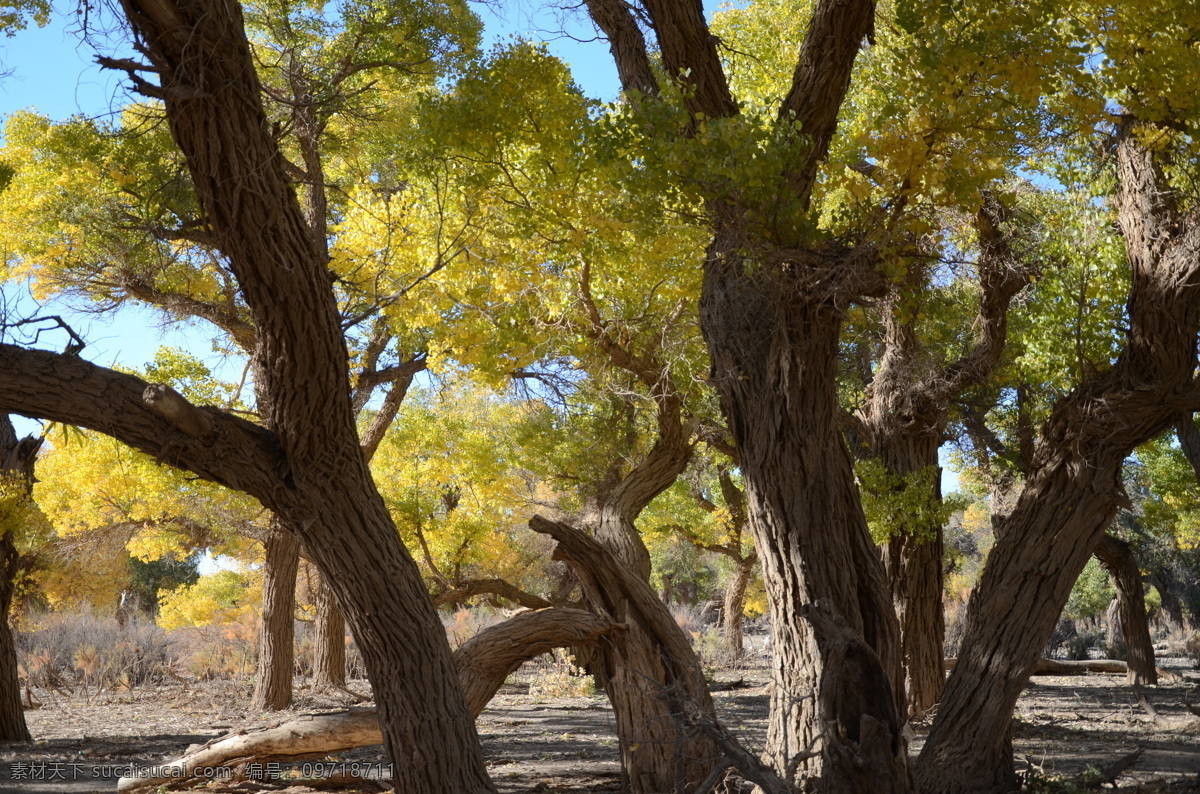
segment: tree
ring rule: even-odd
[[[346,348],[328,269],[296,198],[261,103],[261,91],[237,5],[218,2],[153,2],[123,6],[141,51],[149,60],[158,83],[134,77],[138,89],[162,100],[173,137],[184,155],[204,220],[235,277],[260,341],[255,352],[262,428],[215,408],[196,408],[171,390],[147,391],[145,382],[67,356],[8,345],[1,347],[0,405],[6,410],[98,429],[183,469],[257,497],[295,532],[333,587],[356,635],[379,703],[385,745],[411,791],[485,791],[492,790],[441,627],[412,559],[405,551],[366,468],[353,419]]]
[[[927,791],[993,791],[1014,785],[1009,730],[1013,706],[1054,626],[1074,582],[1122,502],[1121,467],[1133,449],[1161,432],[1196,399],[1192,384],[1200,319],[1200,296],[1193,282],[1199,268],[1200,224],[1186,198],[1168,183],[1162,153],[1148,148],[1143,141],[1154,134],[1154,125],[1128,115],[1116,121],[1113,142],[1117,186],[1115,204],[1132,278],[1127,306],[1128,328],[1124,349],[1111,367],[1091,377],[1057,403],[1043,427],[1021,495],[1003,525],[969,609],[963,647],[917,769]],[[999,667],[988,660],[1005,659]]]
[[[22,565],[18,539],[29,531],[28,525],[32,523],[31,495],[37,451],[43,443],[41,439],[29,437],[19,440],[9,417],[5,414],[0,420],[0,740],[26,743],[32,740],[25,721],[17,669],[16,647],[9,620],[14,592]]]

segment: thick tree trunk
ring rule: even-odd
[[[122,7],[160,84],[135,78],[137,88],[163,101],[172,136],[184,155],[204,218],[237,279],[259,339],[255,361],[266,447],[275,449],[270,480],[253,493],[295,531],[345,611],[364,659],[378,705],[385,744],[410,793],[493,791],[442,627],[414,562],[405,549],[368,470],[359,442],[351,404],[348,355],[326,259],[314,242],[261,103],[262,90],[245,33],[241,8],[234,0],[124,0]],[[209,463],[208,449],[225,441],[220,430],[230,423],[220,413],[152,404],[200,453],[198,463]],[[132,444],[131,418],[103,429]],[[218,471],[218,480],[229,485],[234,479]]]
[[[701,302],[702,326],[713,363],[712,377],[737,446],[748,498],[749,522],[761,560],[772,615],[773,681],[767,751],[774,769],[786,773],[793,758],[820,747],[820,754],[799,765],[800,771],[814,778],[842,765],[845,754],[875,755],[878,748],[859,748],[830,735],[818,706],[825,669],[819,639],[798,612],[801,606],[820,599],[872,648],[883,666],[880,677],[893,683],[890,708],[900,710],[903,700],[898,631],[880,555],[870,538],[854,481],[850,457],[839,431],[836,374],[841,311],[835,306],[798,300],[799,288],[770,268],[743,267],[741,251],[748,247],[744,237],[718,235],[710,249]],[[908,791],[907,777],[876,780],[878,792]],[[888,752],[905,753],[903,737],[871,734],[873,740],[886,744]]]
[[[709,775],[720,755],[711,739],[689,730],[680,707],[698,711],[715,723],[715,709],[692,647],[643,574],[643,568],[629,564],[610,550],[573,527],[536,516],[529,523],[535,531],[552,536],[559,544],[554,559],[563,559],[574,566],[591,609],[622,624],[626,629],[618,643],[601,643],[588,669],[594,670],[612,701],[621,749],[626,791],[651,793],[693,790]]]
[[[325,582],[325,577],[321,575],[317,589],[314,622],[315,627],[313,669],[313,684],[316,689],[345,687],[346,682],[346,670],[345,619],[331,590]]]
[[[258,676],[252,702],[253,709],[274,710],[286,709],[291,703],[295,661],[294,642],[295,608],[295,591],[300,553],[300,542],[276,518],[272,518],[270,530],[264,544],[262,622],[259,645]]]
[[[739,662],[744,655],[743,623],[747,588],[757,562],[757,555],[754,554],[738,563],[725,590],[723,608],[723,632],[726,649],[734,663]]]
[[[19,441],[8,415],[0,413],[0,742],[30,742],[31,738],[25,719],[22,705],[16,648],[9,618],[20,561],[14,538],[21,529],[34,480],[34,466],[40,440],[29,437]]]
[[[943,607],[943,534],[941,525],[925,528],[930,536],[899,535],[889,541],[887,555],[893,598],[900,624],[907,696],[908,714],[913,717],[923,716],[939,702],[945,682],[943,666],[945,627]]]
[[[1128,683],[1155,685],[1158,681],[1154,652],[1145,605],[1141,572],[1134,558],[1129,544],[1121,539],[1105,534],[1097,545],[1095,555],[1110,574],[1116,588],[1120,622],[1127,653]]]
[[[581,579],[590,578],[592,586],[583,588],[589,608],[628,627],[618,643],[599,644],[588,668],[609,696],[616,719],[625,789],[638,794],[694,789],[708,776],[719,757],[711,739],[687,730],[665,690],[670,686],[681,687],[680,696],[694,702],[707,714],[716,715],[698,662],[684,634],[649,586],[650,557],[635,528],[621,517],[611,514],[602,516],[595,538],[619,564],[635,575],[651,598],[635,605],[612,582],[612,574],[596,571],[597,560],[587,560],[588,571],[576,571]],[[690,671],[684,676],[664,661],[665,633],[669,633],[676,666]],[[645,612],[656,613],[652,626],[646,622]]]
[[[1051,634],[1073,584],[1124,499],[1120,477],[1124,459],[1136,446],[1164,431],[1196,398],[1192,381],[1196,363],[1196,340],[1200,317],[1200,216],[1180,213],[1153,154],[1141,148],[1131,120],[1125,120],[1118,134],[1119,218],[1132,273],[1126,348],[1112,369],[1088,379],[1054,407],[1032,459],[1026,484],[991,553],[970,602],[962,648],[917,768],[922,791],[927,794],[1007,791],[1016,788],[1010,733],[1012,709]]]

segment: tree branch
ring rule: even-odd
[[[789,181],[803,205],[807,206],[815,180],[818,167],[826,156],[837,126],[837,117],[849,87],[853,64],[864,37],[873,35],[875,0],[822,0],[816,6],[804,40],[790,90],[780,107],[779,118],[782,123],[794,122],[810,142],[809,149],[789,175]]]
[[[658,96],[659,87],[651,65],[644,37],[637,21],[623,0],[586,0],[586,5],[591,18],[604,34],[610,43],[610,50],[617,68],[622,87],[625,92],[638,92],[644,96]]]
[[[104,433],[167,464],[192,472],[205,479],[253,495],[273,510],[282,507],[290,479],[274,433],[216,408],[190,406],[179,409],[185,415],[203,414],[213,428],[203,439],[177,428],[142,397],[150,384],[138,378],[97,366],[75,357],[0,343],[0,411],[80,426]]]
[[[729,117],[738,114],[738,107],[732,96],[716,48],[716,37],[712,35],[704,18],[702,3],[698,0],[643,0],[643,4],[650,16],[656,33],[663,62],[672,78],[689,87],[684,99],[685,106],[692,115],[713,118]]]

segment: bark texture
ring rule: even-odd
[[[1095,548],[1095,556],[1112,577],[1117,593],[1117,602],[1121,627],[1127,651],[1128,683],[1132,685],[1138,684],[1157,685],[1158,679],[1153,647],[1145,605],[1141,572],[1128,543],[1109,534],[1104,534]]]
[[[1122,502],[1121,471],[1125,457],[1138,445],[1160,433],[1195,402],[1196,337],[1200,322],[1200,220],[1195,212],[1181,212],[1155,158],[1137,142],[1132,119],[1121,122],[1116,141],[1119,221],[1132,274],[1127,345],[1112,369],[1090,378],[1055,406],[1036,446],[1026,484],[996,543],[969,606],[961,655],[949,679],[933,728],[919,760],[918,781],[927,794],[1007,791],[1016,787],[1010,736],[1012,710],[1065,604],[1072,585]]]
[[[294,640],[295,612],[295,589],[300,553],[300,542],[274,517],[264,543],[262,608],[257,679],[252,701],[252,708],[263,710],[281,710],[290,707],[295,664]]]
[[[979,271],[979,309],[973,325],[975,339],[961,357],[943,362],[923,348],[918,339],[911,309],[929,281],[921,268],[912,268],[907,280],[895,286],[879,307],[884,333],[884,352],[867,390],[868,400],[856,419],[858,434],[866,440],[865,457],[875,457],[902,490],[928,478],[927,491],[917,496],[936,505],[942,501],[937,453],[948,421],[951,399],[986,380],[1000,359],[1007,335],[1007,316],[1011,301],[1037,270],[1035,263],[1018,261],[1009,227],[1014,215],[993,195],[986,195],[974,222],[980,239]],[[944,529],[937,518],[917,524],[904,520],[884,546],[892,596],[900,623],[908,712],[914,716],[924,715],[938,702],[945,681],[942,666],[944,638],[942,550]]]
[[[299,204],[261,103],[261,90],[243,27],[240,7],[231,0],[130,0],[121,6],[160,83],[134,78],[139,90],[163,100],[172,136],[184,154],[205,221],[236,278],[258,336],[255,366],[265,400],[258,405],[265,428],[247,427],[220,412],[201,409],[212,421],[212,433],[197,437],[144,404],[120,415],[112,402],[126,399],[131,380],[91,368],[92,389],[104,382],[118,384],[117,394],[99,390],[100,406],[83,406],[78,379],[65,388],[66,358],[2,348],[0,355],[20,366],[49,365],[19,389],[12,369],[0,381],[0,408],[71,421],[106,432],[161,459],[253,494],[296,532],[345,609],[362,652],[379,706],[385,744],[411,792],[491,792],[471,716],[465,705],[440,620],[373,484],[360,448],[351,407],[347,353],[328,269]],[[233,445],[222,433],[231,429],[253,443]]]
[[[588,667],[600,676],[613,704],[628,790],[641,792],[686,791],[695,789],[715,767],[720,754],[711,738],[691,729],[680,702],[716,723],[712,699],[692,647],[642,573],[598,542],[570,525],[536,516],[529,521],[532,530],[548,535],[558,542],[554,557],[573,565],[591,609],[606,620],[624,625],[621,636],[597,647],[605,652]]]
[[[16,580],[21,568],[21,561],[15,540],[19,527],[14,524],[21,520],[34,482],[34,467],[41,440],[30,437],[18,440],[8,414],[0,414],[0,523],[0,742],[28,742],[32,740],[24,716],[15,643],[9,620]]]
[[[803,152],[790,158],[780,176],[779,201],[763,208],[738,204],[738,185],[718,187],[709,198],[708,214],[713,236],[705,260],[700,321],[712,362],[711,379],[718,391],[746,483],[749,523],[763,566],[774,626],[774,684],[767,754],[777,772],[821,778],[823,766],[839,770],[838,752],[858,752],[825,732],[817,703],[823,668],[819,640],[799,613],[801,605],[821,598],[874,650],[889,678],[900,681],[899,635],[880,556],[869,538],[845,445],[839,434],[835,370],[842,313],[853,299],[885,290],[869,248],[822,244],[801,234],[791,239],[775,222],[806,213],[817,172],[834,134],[856,53],[873,26],[874,3],[867,0],[825,0],[816,3],[787,98],[778,113],[785,124],[798,126],[805,137]],[[693,118],[730,118],[738,113],[700,4],[645,0],[641,4],[654,30],[667,74],[690,86],[682,99]],[[874,780],[875,791],[908,791],[907,775]],[[633,61],[618,68],[622,77],[641,73]],[[819,756],[805,756],[825,733]],[[891,751],[893,737],[872,736]],[[631,48],[613,46],[614,57],[621,59]],[[626,81],[625,89],[643,89]]]
[[[346,635],[345,620],[332,591],[322,576],[318,585],[316,596],[314,624],[315,629],[313,667],[313,685],[317,688],[343,688],[346,683]]]

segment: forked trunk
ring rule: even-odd
[[[893,683],[887,707],[892,710],[891,727],[898,729],[896,714],[903,701],[898,632],[881,558],[871,539],[861,507],[848,451],[839,432],[836,372],[841,314],[837,307],[799,298],[803,293],[781,273],[742,266],[745,240],[733,234],[724,239],[719,235],[710,248],[701,303],[702,326],[713,363],[712,377],[737,446],[748,498],[749,522],[761,560],[772,616],[773,680],[767,750],[774,769],[785,774],[797,755],[819,749],[820,754],[798,765],[806,777],[823,777],[822,786],[836,788],[846,757],[889,756],[897,760],[895,768],[877,770],[876,792],[909,791],[903,738],[898,735],[835,736],[818,709],[821,686],[835,683],[824,667],[817,637],[799,609],[819,599],[877,653],[881,679]],[[873,748],[858,745],[859,739],[881,745]]]
[[[259,645],[258,676],[252,702],[252,708],[263,710],[285,710],[291,703],[295,663],[294,642],[295,590],[300,552],[300,542],[273,516],[267,538],[264,543],[262,622]]]
[[[322,575],[319,580],[316,597],[314,625],[315,627],[313,669],[313,684],[315,688],[344,687],[346,683],[346,633],[345,620],[332,591]]]
[[[613,580],[612,572],[589,571],[594,586],[583,588],[590,608],[628,626],[618,642],[598,644],[590,669],[597,673],[597,681],[608,695],[613,708],[622,759],[623,788],[635,794],[692,790],[708,776],[719,757],[709,737],[691,734],[666,691],[673,683],[682,689],[676,696],[686,698],[712,716],[713,708],[699,664],[687,640],[664,603],[654,596],[649,584],[650,564],[649,554],[632,523],[619,516],[610,514],[602,516],[595,538],[618,563],[637,576],[651,598],[634,607],[623,594],[605,583]],[[675,663],[693,673],[682,678],[663,658],[673,652]],[[653,627],[640,618],[640,611],[654,610],[658,615]],[[665,631],[676,635],[669,647],[661,635]]]
[[[1095,549],[1095,555],[1110,574],[1116,588],[1120,624],[1126,646],[1129,684],[1157,685],[1157,671],[1145,604],[1141,573],[1129,544],[1121,539],[1105,534]]]

